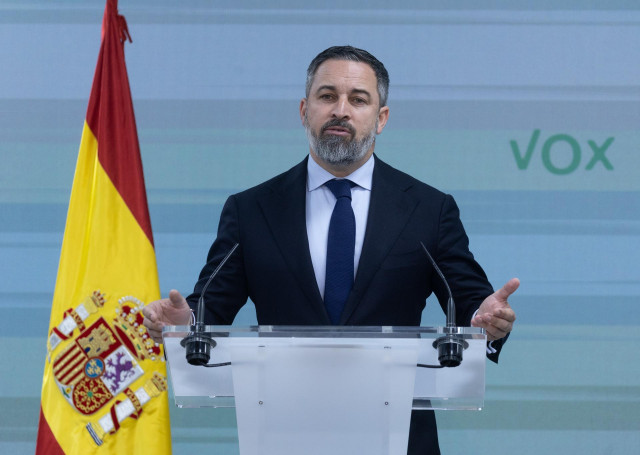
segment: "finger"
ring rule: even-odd
[[[496,298],[500,301],[506,302],[509,296],[515,292],[518,288],[520,284],[519,278],[513,278],[507,282],[503,287],[494,294]]]
[[[144,317],[152,321],[156,321],[157,320],[157,316],[154,308],[153,305],[149,304],[150,305],[144,306],[142,312]]]
[[[471,322],[471,326],[485,329],[486,332],[487,328],[491,326],[490,322],[490,317],[488,316],[483,315],[479,315],[475,317],[474,317]]]
[[[477,316],[471,321],[471,325],[475,327],[480,327],[484,329],[487,335],[487,339],[490,341],[502,338],[512,330],[512,324],[505,320],[487,315],[483,315],[481,316]]]
[[[507,303],[507,307],[499,308],[495,310],[493,315],[497,318],[504,320],[512,324],[516,320],[516,316],[515,313]]]
[[[143,324],[147,329],[147,331],[157,331],[161,332],[165,324],[160,321],[154,321],[148,318],[144,318],[143,323]]]
[[[471,324],[471,326],[476,327],[482,327],[485,323],[483,315],[477,315],[472,319]]]
[[[148,332],[149,334],[156,343],[162,343],[163,341],[162,336],[162,332],[160,331],[150,329]]]
[[[479,316],[487,328],[506,333],[511,331],[515,320],[515,313],[510,309],[503,308],[494,311],[493,313],[486,313],[480,316]]]
[[[493,329],[495,328],[491,328],[489,329],[485,329],[487,336],[487,340],[490,341],[494,341],[504,337],[508,333],[497,330]]]
[[[472,326],[482,328],[484,329],[487,336],[487,340],[491,341],[497,339],[497,333],[494,327],[484,322],[483,322],[479,317],[477,321],[474,317],[474,320],[472,320]]]
[[[503,319],[497,318],[493,318],[489,325],[488,330],[490,330],[492,334],[501,335],[498,337],[502,337],[511,331],[513,327],[512,323]]]
[[[510,329],[491,323],[483,323],[482,327],[484,328],[487,335],[487,339],[490,341],[502,338],[510,331]]]
[[[144,309],[142,311],[144,317],[143,321],[143,325],[148,329],[161,330],[163,324],[160,319],[157,310],[157,302],[153,302],[142,308]]]
[[[173,289],[169,292],[169,300],[172,305],[176,308],[181,308],[187,305],[188,305],[186,301],[182,295],[177,291],[177,290]]]

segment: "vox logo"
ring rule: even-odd
[[[557,175],[563,175],[570,174],[577,170],[583,160],[583,152],[586,154],[592,152],[584,169],[591,170],[600,162],[608,170],[613,170],[613,165],[605,154],[613,142],[615,137],[608,137],[600,146],[593,140],[586,140],[587,148],[583,148],[575,138],[567,134],[556,134],[547,138],[541,146],[540,151],[543,166],[550,172]],[[516,140],[511,140],[510,145],[518,168],[524,171],[528,168],[539,140],[541,131],[537,128],[533,133],[525,150]],[[567,156],[571,158],[567,163]]]

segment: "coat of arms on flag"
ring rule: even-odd
[[[61,392],[70,405],[79,412],[85,415],[91,415],[98,411],[114,397],[123,391],[145,373],[137,361],[147,358],[158,359],[161,350],[150,338],[141,323],[141,302],[135,302],[134,298],[121,299],[119,310],[111,325],[103,316],[79,333],[68,346],[53,359],[53,374]]]
[[[152,340],[143,324],[142,310],[144,303],[131,295],[121,298],[110,322],[101,315],[89,326],[84,325],[88,316],[105,303],[105,295],[99,291],[95,291],[76,308],[65,311],[61,323],[52,329],[49,340],[49,355],[66,339],[70,342],[52,359],[52,371],[59,391],[73,409],[83,415],[90,416],[105,410],[109,410],[100,421],[87,423],[87,428],[96,443],[101,445],[107,433],[115,433],[124,417],[138,418],[145,403],[167,389],[166,378],[157,372],[137,393],[128,387],[146,373],[139,362],[143,360],[162,361],[160,346]],[[121,392],[126,395],[131,412],[114,412],[122,402],[117,401],[108,406]],[[73,337],[76,327],[79,333]]]

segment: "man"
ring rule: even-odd
[[[507,300],[520,283],[514,278],[495,294],[480,266],[475,262],[453,198],[393,168],[374,156],[375,136],[383,131],[389,117],[387,98],[389,78],[383,64],[366,51],[347,46],[327,48],[312,61],[307,72],[306,97],[300,102],[300,116],[310,142],[309,158],[288,171],[256,187],[230,197],[222,210],[218,232],[193,293],[185,300],[176,290],[166,299],[151,303],[144,309],[145,325],[158,342],[165,324],[189,325],[200,292],[214,269],[236,242],[240,245],[206,292],[205,323],[229,325],[248,297],[255,303],[258,322],[263,325],[379,325],[419,326],[426,298],[434,291],[443,307],[447,300],[446,290],[420,246],[422,241],[445,274],[454,296],[458,326],[485,327],[490,342],[488,357],[495,361],[516,317]],[[411,422],[408,454],[439,454],[435,417],[432,411],[413,411]]]

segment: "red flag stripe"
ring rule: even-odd
[[[117,0],[109,0],[105,11],[104,32],[105,36],[102,42],[86,116],[87,123],[97,140],[98,158],[102,166],[149,240],[153,245],[153,239],[147,201],[134,113],[124,56],[124,39],[126,27],[124,17],[117,14]],[[111,35],[107,40],[106,34]]]
[[[36,455],[65,455],[64,452],[57,441],[48,424],[41,408],[36,447]]]

